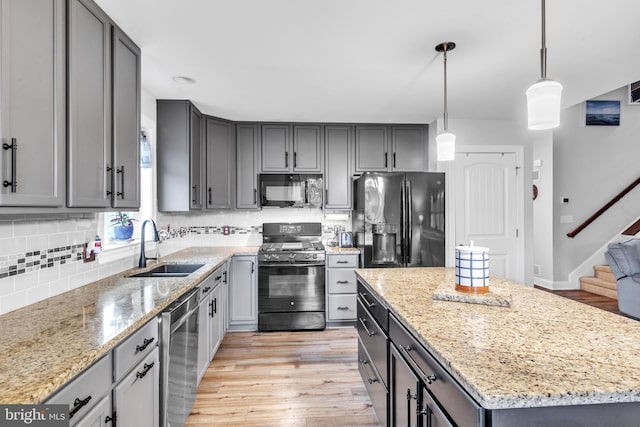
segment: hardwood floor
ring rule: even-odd
[[[227,334],[209,367],[199,387],[196,402],[186,423],[186,427],[215,426],[315,426],[332,427],[355,426],[362,427],[379,425],[358,370],[357,361],[357,333],[355,328],[335,328],[317,332],[279,332],[275,333],[233,332]]]
[[[581,290],[567,290],[551,291],[541,287],[536,286],[536,288],[545,291],[550,292],[563,297],[608,311],[617,314],[627,317],[630,317],[618,310],[618,304],[617,300]]]

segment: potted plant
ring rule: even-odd
[[[135,219],[130,217],[128,213],[117,211],[110,221],[110,225],[112,226],[113,234],[113,240],[128,240],[132,238],[134,229],[133,222]]]

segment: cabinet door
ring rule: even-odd
[[[76,427],[94,427],[115,426],[112,408],[112,400],[110,395],[107,395],[100,400],[92,410],[87,413],[84,417],[76,422],[75,420],[71,419],[70,424]]]
[[[212,360],[222,340],[223,328],[223,314],[221,310],[222,302],[222,287],[220,283],[214,290],[210,296],[209,319],[210,323],[209,332],[209,361]]]
[[[0,103],[0,147],[20,147],[0,149],[0,182],[15,184],[0,187],[0,206],[62,206],[64,202],[64,171],[66,127],[65,50],[65,2],[54,0],[3,0],[0,4],[0,40],[1,46]]]
[[[190,158],[189,163],[190,173],[190,177],[189,181],[190,185],[190,209],[201,209],[202,205],[201,199],[202,195],[201,175],[202,143],[203,126],[202,119],[202,115],[196,107],[190,104],[189,148]]]
[[[390,423],[394,426],[414,426],[418,425],[418,417],[417,412],[420,387],[420,381],[409,366],[404,360],[394,345],[390,344],[390,351],[389,355],[390,367]]]
[[[454,424],[449,420],[440,406],[431,396],[428,390],[424,386],[422,389],[422,407],[420,411],[423,417],[422,425],[430,427],[453,427]]]
[[[150,355],[129,373],[113,390],[113,398],[114,410],[117,415],[117,424],[121,426],[152,427],[159,427],[159,360],[157,347]]]
[[[367,171],[387,171],[389,167],[388,138],[388,128],[385,126],[356,126],[355,157],[355,172],[359,173]]]
[[[290,159],[290,126],[286,124],[263,124],[261,127],[261,155],[262,163],[261,172],[287,172],[292,170],[293,159]]]
[[[424,157],[426,141],[426,130],[424,126],[392,126],[392,154],[391,166],[394,171],[418,172],[424,171]]]
[[[325,192],[324,205],[325,209],[351,209],[352,205],[352,181],[351,176],[352,154],[352,141],[353,129],[348,126],[325,126]]]
[[[293,172],[322,172],[322,128],[318,125],[293,125]]]
[[[205,192],[206,208],[231,208],[234,206],[232,197],[234,190],[233,186],[235,173],[235,137],[234,128],[232,124],[228,122],[207,118],[206,121],[206,187]]]
[[[259,208],[258,199],[257,177],[259,160],[259,153],[258,149],[259,143],[258,125],[250,124],[238,124],[236,128],[237,144],[237,169],[236,207],[239,209],[255,209]]]
[[[238,324],[257,323],[257,277],[256,273],[257,263],[257,257],[253,256],[234,256],[231,263],[230,282],[230,325]]]
[[[198,383],[200,382],[206,371],[210,362],[209,329],[209,313],[210,293],[209,296],[205,298],[200,302],[198,316],[199,333],[198,334],[198,356],[197,361]]]
[[[90,0],[70,0],[68,15],[68,116],[68,206],[73,207],[109,207],[111,203],[111,174],[116,172],[112,163],[111,132],[111,28],[109,17]]]
[[[113,151],[115,172],[112,186],[114,193],[112,207],[117,208],[132,208],[136,209],[140,207],[140,149],[141,113],[140,50],[119,28],[113,27]]]

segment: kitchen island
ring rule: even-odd
[[[162,262],[204,264],[186,277],[156,278],[134,278],[127,275],[152,269],[156,264],[151,264],[144,270],[132,269],[0,316],[0,404],[31,404],[40,403],[86,368],[101,358],[128,336],[157,315],[178,297],[198,284],[233,255],[255,254],[258,248],[240,247],[193,247],[162,258]]]
[[[440,286],[455,286],[455,274],[452,268],[409,268],[405,269],[356,269],[360,283],[381,301],[388,311],[390,330],[394,319],[425,349],[479,407],[479,425],[506,425],[517,421],[519,425],[552,425],[544,423],[562,421],[560,425],[637,425],[640,418],[640,322],[494,276],[490,277],[490,289],[511,300],[509,307],[434,300],[433,295]]]

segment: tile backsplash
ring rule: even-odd
[[[76,214],[78,215],[11,219],[0,219],[0,314],[8,312],[85,285],[136,266],[139,255],[139,244],[133,244],[123,247],[108,245],[106,251],[97,256],[97,262],[84,263],[82,259],[82,244],[93,239],[99,232],[99,214]],[[259,246],[262,242],[262,222],[323,222],[323,242],[332,238],[334,226],[339,225],[347,230],[351,230],[351,220],[326,220],[323,212],[317,209],[292,209],[265,209],[261,211],[221,211],[190,215],[176,214],[159,214],[156,221],[158,228],[169,232],[169,238],[159,246],[161,257],[190,246]],[[152,245],[147,246],[148,255],[154,250]],[[229,235],[223,234],[226,226],[229,230]]]

